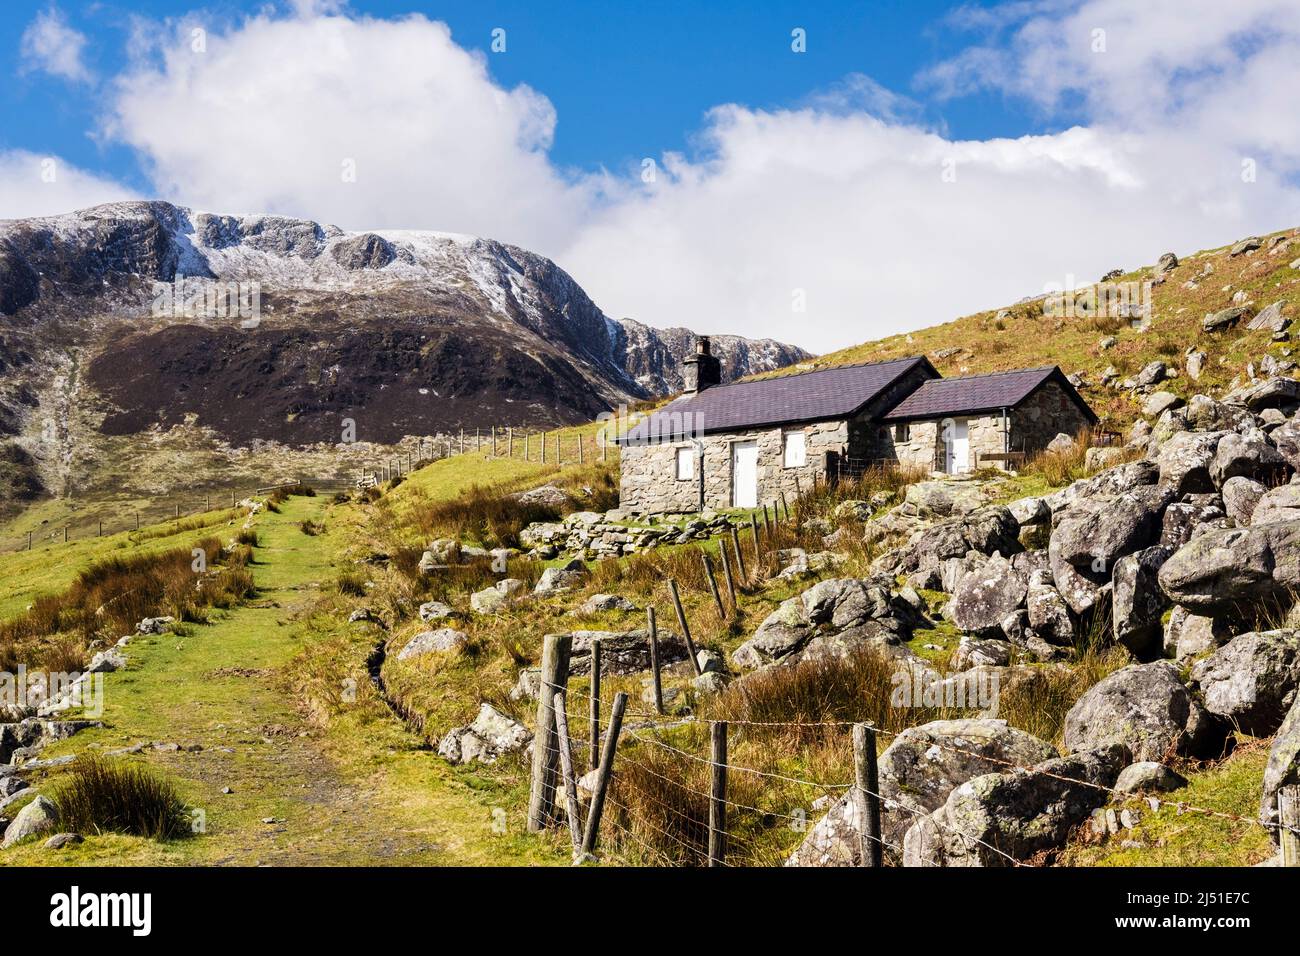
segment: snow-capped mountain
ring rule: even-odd
[[[235,445],[264,438],[297,445],[331,439],[342,415],[364,421],[374,441],[489,424],[545,426],[580,421],[621,402],[669,394],[681,388],[681,361],[694,349],[695,335],[685,329],[658,330],[634,321],[607,317],[568,274],[547,258],[497,241],[445,233],[383,230],[356,233],[306,220],[269,216],[238,217],[198,212],[156,201],[114,203],[55,217],[0,221],[0,434],[15,432],[49,396],[48,372],[62,355],[75,354],[73,389],[99,407],[101,432],[119,435],[196,420]],[[718,335],[712,340],[727,379],[782,367],[807,357],[802,350],[773,341]],[[259,320],[212,310],[213,293],[234,282],[247,305],[254,289]]]

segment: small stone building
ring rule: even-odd
[[[985,466],[1002,467],[1022,455],[1040,450],[1058,433],[1074,434],[1096,422],[1096,416],[1057,367],[944,379],[924,356],[832,368],[726,385],[720,384],[720,363],[710,352],[708,338],[701,338],[696,354],[684,364],[685,393],[652,414],[617,439],[621,447],[620,507],[628,511],[658,513],[753,507],[797,494],[817,481],[857,473],[871,464],[894,463],[957,474]]]

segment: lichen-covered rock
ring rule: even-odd
[[[1268,490],[1262,483],[1249,478],[1240,476],[1231,478],[1224,482],[1221,492],[1226,514],[1236,527],[1246,527],[1252,523],[1252,517],[1260,500]],[[1300,512],[1295,516],[1300,517]]]
[[[1277,794],[1282,787],[1300,785],[1300,698],[1292,704],[1276,734],[1270,751],[1263,778],[1260,819],[1266,826],[1276,827],[1278,820]],[[1278,833],[1275,828],[1271,832],[1274,843],[1278,843]]]
[[[1027,590],[1027,582],[1006,559],[995,556],[964,577],[958,585],[950,604],[950,614],[955,625],[963,631],[985,634],[999,627],[1000,622],[1024,603]]]
[[[1217,431],[1213,432],[1181,432],[1173,435],[1159,445],[1155,457],[1160,474],[1160,483],[1182,494],[1212,491],[1215,486],[1211,478],[1211,469],[1219,444],[1228,432]]]
[[[1226,643],[1232,635],[1225,622],[1211,617],[1195,614],[1180,605],[1172,610],[1165,629],[1164,646],[1167,655],[1171,656],[1181,663],[1198,656],[1208,650]]]
[[[525,586],[524,582],[518,579],[510,578],[505,578],[494,585],[472,594],[470,598],[471,609],[477,613],[484,614],[496,613],[504,609],[516,600]]]
[[[1074,639],[1074,625],[1066,602],[1051,580],[1050,573],[1039,572],[1031,575],[1027,589],[1026,604],[1029,625],[1036,634],[1044,640],[1054,645],[1070,645]]]
[[[864,642],[895,644],[907,639],[922,618],[914,606],[894,592],[887,576],[863,579],[836,578],[818,582],[797,597],[786,600],[764,620],[752,637],[733,652],[732,659],[739,667],[750,669],[789,659],[806,650],[818,653],[842,653]]]
[[[1241,477],[1272,484],[1285,479],[1291,469],[1285,460],[1257,429],[1246,435],[1231,433],[1225,434],[1218,444],[1210,470],[1210,477],[1218,488],[1231,478]]]
[[[408,642],[397,655],[398,660],[406,660],[416,656],[437,652],[459,652],[469,641],[467,633],[450,628],[441,628],[418,633]]]
[[[1115,561],[1155,542],[1161,514],[1145,494],[1130,492],[1118,496],[1091,498],[1071,506],[1059,519],[1049,541],[1049,557],[1056,586],[1075,613],[1083,613],[1095,603],[1096,591],[1085,586],[1088,582],[1098,588],[1110,579]]]
[[[430,601],[420,605],[418,611],[421,621],[426,622],[443,619],[452,615],[454,611],[452,607],[442,602],[434,601]]]
[[[1205,615],[1232,614],[1253,603],[1282,599],[1300,587],[1300,520],[1266,524],[1252,524],[1250,528],[1213,531],[1200,535],[1178,550],[1166,561],[1159,574],[1160,585],[1172,602]]]
[[[939,807],[955,787],[977,776],[1013,765],[1032,765],[1056,755],[1050,744],[1009,726],[1003,720],[938,720],[900,732],[878,761],[879,787],[883,800],[881,825],[886,854],[894,859],[903,834],[919,816]],[[861,866],[859,828],[855,802],[849,794],[835,803],[786,862],[790,866]]]
[[[1246,633],[1235,637],[1209,656],[1197,662],[1191,672],[1192,679],[1200,689],[1207,710],[1222,717],[1252,736],[1267,737],[1277,730],[1296,697],[1300,681],[1300,635],[1290,629]]]
[[[541,596],[547,596],[581,586],[586,576],[585,567],[580,561],[574,561],[563,567],[551,567],[544,570],[534,588],[534,594]]]
[[[52,832],[57,827],[59,820],[59,812],[54,803],[43,795],[38,795],[17,814],[4,832],[3,848],[7,848],[27,839]]]
[[[441,739],[437,752],[450,763],[461,764],[472,762],[493,763],[504,754],[523,750],[533,737],[524,725],[510,718],[487,703],[483,703],[476,718],[471,724],[454,729]]]
[[[1151,663],[1130,665],[1108,676],[1086,692],[1066,714],[1063,740],[1068,751],[1076,752],[1119,744],[1126,748],[1134,760],[1162,760],[1171,755],[1207,755],[1222,738],[1222,734],[1203,707],[1180,681],[1177,668],[1167,660]]]
[[[629,599],[619,595],[599,593],[591,596],[578,609],[579,613],[591,614],[615,611],[635,611],[638,607]]]
[[[1159,655],[1162,648],[1161,616],[1168,605],[1168,600],[1158,583],[1158,571],[1173,550],[1162,546],[1154,546],[1121,558],[1115,563],[1113,575],[1112,608],[1113,633],[1116,641],[1127,648],[1140,659],[1147,660]]]
[[[1300,520],[1300,485],[1292,484],[1284,484],[1273,488],[1264,492],[1258,499],[1247,525],[1263,525]]]
[[[1108,791],[1128,755],[1118,745],[1046,760],[1031,769],[983,774],[953,789],[942,806],[916,821],[906,832],[903,844],[903,866],[1006,866],[1063,845],[1072,830],[1108,799]]]
[[[1115,784],[1115,788],[1118,792],[1135,794],[1151,792],[1171,792],[1186,786],[1189,781],[1165,765],[1155,761],[1141,761],[1129,765],[1122,770]]]

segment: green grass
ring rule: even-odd
[[[1128,806],[1142,814],[1141,822],[1131,831],[1096,845],[1079,840],[1065,852],[1062,863],[1081,866],[1141,866],[1164,867],[1251,866],[1273,856],[1274,848],[1265,829],[1251,822],[1240,822],[1190,811],[1179,814],[1175,807],[1165,806],[1153,812],[1143,799],[1137,798],[1110,804],[1117,809]],[[1249,741],[1228,758],[1209,769],[1190,775],[1187,788],[1168,794],[1161,794],[1162,799],[1225,813],[1251,821],[1257,820],[1263,771],[1267,761],[1267,742]],[[1121,844],[1126,839],[1141,845],[1125,849]]]
[[[131,646],[129,668],[106,676],[104,726],[47,747],[46,756],[159,741],[203,748],[192,752],[147,752],[121,759],[141,762],[173,781],[187,805],[204,813],[206,832],[195,839],[162,843],[124,836],[89,836],[84,844],[53,855],[36,845],[15,848],[0,856],[0,863],[225,864],[365,864],[550,862],[560,859],[546,844],[522,838],[522,819],[507,817],[505,834],[494,832],[492,794],[480,795],[457,780],[456,773],[372,699],[368,702],[357,627],[311,612],[324,584],[334,579],[348,521],[326,518],[326,532],[310,538],[299,531],[302,520],[320,520],[329,506],[324,498],[290,498],[278,513],[259,516],[255,573],[260,592],[251,603],[213,615],[213,624],[186,627],[183,633],[138,638]],[[357,684],[359,707],[327,721],[314,721],[291,692],[294,672],[307,662],[330,654]]]
[[[223,510],[140,528],[140,532],[130,532],[35,546],[33,550],[0,553],[0,580],[5,583],[0,595],[0,620],[21,611],[37,597],[62,591],[72,583],[81,569],[103,558],[156,553],[187,545],[215,533],[224,538],[233,537],[238,528],[235,518],[243,513]]]

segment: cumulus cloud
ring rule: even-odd
[[[358,228],[407,227],[478,233],[534,246],[556,245],[579,220],[585,191],[553,168],[547,156],[557,118],[548,98],[523,85],[508,90],[492,82],[482,58],[454,44],[447,26],[416,15],[390,20],[331,15],[334,4],[302,3],[291,17],[260,15],[224,31],[206,31],[200,45],[191,41],[201,22],[190,19],[177,30],[183,42],[173,42],[118,80],[107,132],[141,151],[160,192],[204,209],[228,212],[275,212],[304,216]]]
[[[663,154],[654,183],[637,174],[577,176],[556,167],[547,156],[557,116],[546,96],[526,86],[505,88],[493,81],[482,58],[456,45],[445,26],[420,16],[384,20],[353,16],[340,3],[302,1],[289,15],[264,14],[208,33],[201,53],[189,44],[191,23],[118,80],[108,133],[140,151],[160,195],[219,212],[285,212],[354,228],[407,227],[462,231],[516,242],[557,259],[612,314],[712,331],[774,336],[815,349],[833,348],[1004,304],[1053,284],[1154,261],[1162,251],[1182,252],[1297,223],[1295,170],[1300,159],[1300,121],[1289,103],[1300,71],[1300,12],[1290,0],[1154,0],[1141,4],[1102,0],[1041,0],[957,11],[944,27],[973,33],[968,49],[919,78],[922,94],[952,97],[987,88],[1032,104],[1055,132],[1012,139],[958,140],[925,121],[915,100],[856,75],[783,111],[723,104],[709,113],[691,156]]]
[[[76,167],[57,156],[43,155],[23,150],[0,150],[0,214],[7,218],[23,218],[58,214],[111,201],[138,198],[130,189],[112,180]]]
[[[82,59],[88,39],[84,34],[71,27],[58,9],[53,6],[38,14],[25,30],[20,41],[20,71],[25,72],[41,71],[74,82],[86,82],[92,79],[92,73]]]

